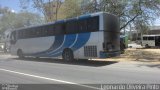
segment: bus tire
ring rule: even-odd
[[[151,47],[147,44],[146,43],[145,48],[149,48]]]
[[[73,51],[71,49],[67,48],[63,50],[62,56],[63,60],[68,61],[73,61],[74,59]]]
[[[23,53],[21,49],[18,49],[17,54],[20,59],[21,59],[25,58]]]

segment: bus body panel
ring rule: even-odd
[[[84,44],[81,48],[74,52],[75,59],[76,58],[80,58],[84,59],[93,58],[94,57],[95,58],[99,58],[100,56],[99,52],[100,53],[99,51],[102,51],[103,47],[102,49],[103,38],[103,33],[101,32],[92,32],[89,39],[86,44]],[[101,37],[102,39],[100,39]]]
[[[160,35],[158,34],[156,35],[143,35],[142,38],[142,46],[147,46],[156,47],[160,47]]]
[[[148,45],[151,46],[155,46],[155,40],[143,40],[142,42],[142,46]]]
[[[11,53],[16,52],[19,50],[17,49],[21,49],[25,55],[26,54],[33,53],[42,52],[48,49],[52,46],[53,43],[55,38],[53,37],[55,36],[52,36],[48,37],[43,37],[37,38],[25,39],[17,40],[16,44],[13,46],[12,44],[12,48]],[[16,55],[16,53],[13,54]]]

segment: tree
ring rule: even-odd
[[[6,12],[1,13],[0,20],[0,33],[4,32],[4,31],[9,29],[10,30],[16,29],[19,28],[33,25],[37,25],[43,23],[43,19],[38,14],[25,11],[22,11],[19,13],[10,12],[12,11],[8,9],[7,11],[6,9]]]
[[[21,7],[22,7],[26,8],[27,4],[28,2],[29,4],[29,2],[33,4],[32,6],[38,10],[41,14],[42,15],[45,17],[46,22],[51,22],[61,19],[69,18],[77,16],[82,14],[81,11],[81,1],[83,0],[20,0],[21,2]]]
[[[99,2],[98,4],[98,0],[82,0],[81,5],[81,9],[83,14],[87,13],[91,13],[99,11],[98,6]]]
[[[38,9],[41,13],[42,12],[47,21],[47,22],[54,21],[58,19],[61,19],[74,17],[82,14],[91,13],[95,12],[102,11],[108,12],[115,15],[119,18],[120,24],[120,29],[122,30],[126,28],[132,27],[136,27],[136,22],[143,22],[143,26],[146,27],[146,26],[151,25],[155,18],[159,16],[160,14],[160,0],[29,0],[33,2],[34,2],[34,7]],[[56,3],[57,1],[57,5]]]
[[[62,5],[62,8],[60,9],[61,11],[60,10],[61,14],[65,15],[64,18],[70,18],[75,17],[81,15],[81,5],[80,7],[81,3],[81,0],[65,0]]]
[[[31,0],[33,3],[34,8],[35,8],[43,14],[45,18],[46,22],[56,21],[58,16],[58,12],[61,6],[62,2],[61,0]]]
[[[108,13],[114,14],[118,16],[120,20],[120,25],[121,23],[120,28],[121,30],[129,26],[129,23],[132,27],[133,26],[137,25],[134,23],[138,20],[140,20],[146,24],[145,26],[146,26],[151,23],[154,19],[155,18],[159,16],[160,12],[160,0],[95,0],[91,0],[92,2],[89,3],[90,4],[92,4],[89,6],[94,6],[95,10],[86,9],[85,10],[92,12],[101,11],[110,12]],[[93,3],[93,1],[95,2]]]

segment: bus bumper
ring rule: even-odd
[[[106,52],[100,51],[100,58],[107,58],[112,57],[119,56],[121,52],[120,51],[112,52]]]

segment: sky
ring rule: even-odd
[[[160,18],[156,20],[154,24],[154,25],[159,26],[160,26]]]
[[[20,4],[19,0],[0,0],[0,6],[3,7],[8,7],[12,10],[16,12],[19,12],[21,10],[20,5]],[[160,26],[160,18],[157,18],[154,23],[155,26]],[[33,11],[34,11],[34,10],[33,9]]]
[[[3,7],[8,7],[13,10],[16,11],[20,11],[20,7],[19,0],[0,0],[0,6]]]

